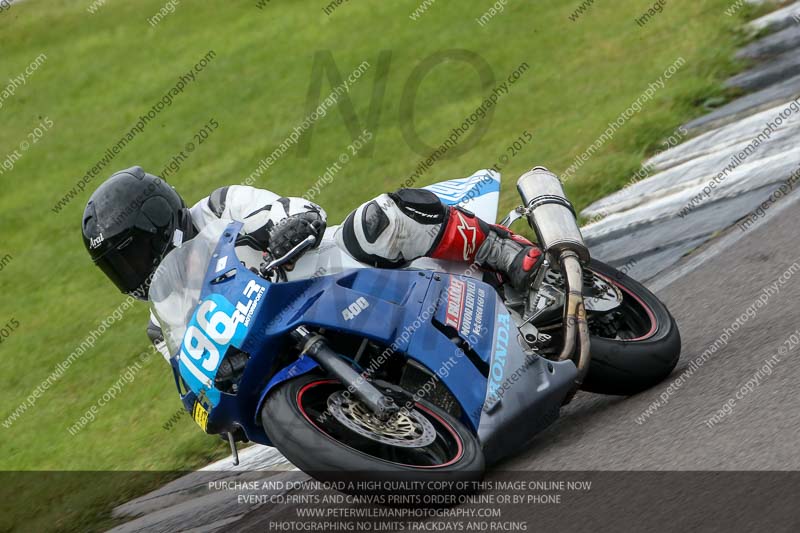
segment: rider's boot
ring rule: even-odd
[[[431,258],[460,261],[473,262],[482,268],[498,272],[505,276],[513,287],[523,291],[529,287],[543,259],[543,255],[540,249],[527,239],[499,225],[490,225],[464,209],[451,207],[433,251],[429,254]]]

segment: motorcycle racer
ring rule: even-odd
[[[423,189],[402,189],[381,195],[355,209],[341,225],[327,229],[327,215],[321,207],[303,198],[285,197],[267,190],[239,185],[221,187],[189,208],[171,185],[135,166],[115,173],[96,189],[88,201],[82,219],[82,233],[85,246],[93,261],[120,291],[142,300],[147,300],[150,281],[162,259],[174,248],[189,240],[213,220],[243,222],[242,234],[237,242],[237,253],[248,268],[258,268],[266,257],[280,258],[309,236],[315,237],[314,249],[325,239],[333,240],[341,252],[364,264],[380,268],[399,268],[420,257],[473,263],[486,270],[497,273],[518,290],[529,285],[542,259],[541,250],[528,240],[502,227],[482,220],[464,208],[445,205],[433,192]],[[168,359],[160,328],[152,315],[147,331],[151,340]]]

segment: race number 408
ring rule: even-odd
[[[359,297],[356,301],[349,305],[346,309],[342,311],[342,315],[345,321],[351,320],[355,318],[363,311],[369,307],[369,302],[363,297]]]

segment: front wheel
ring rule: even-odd
[[[410,409],[397,415],[387,422],[381,422],[354,396],[346,394],[345,388],[339,381],[317,375],[308,375],[283,383],[267,397],[261,412],[264,429],[272,442],[294,465],[317,479],[338,481],[363,480],[465,481],[472,482],[482,479],[484,467],[483,454],[476,437],[451,415],[423,400],[414,402],[406,391],[394,385],[380,382],[375,383],[400,406],[406,405]]]
[[[667,377],[677,364],[680,355],[681,341],[676,322],[662,302],[648,289],[622,272],[599,261],[592,260],[587,267],[588,271],[616,287],[622,295],[622,305],[613,314],[607,315],[589,313],[591,340],[591,359],[588,373],[581,388],[590,392],[615,395],[631,395],[652,387]]]

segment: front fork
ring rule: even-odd
[[[301,326],[294,330],[291,335],[301,352],[306,354],[331,375],[337,378],[346,388],[348,392],[358,397],[377,418],[382,421],[388,420],[400,410],[392,398],[387,396],[382,393],[368,381],[366,377],[358,373],[329,347],[324,337],[313,333]],[[280,269],[297,258],[307,249],[314,245],[314,238],[309,236],[283,256],[261,266],[259,274],[268,279],[279,274]]]
[[[306,354],[315,361],[330,374],[338,379],[345,386],[347,391],[359,398],[375,416],[382,421],[386,421],[396,414],[400,409],[391,397],[385,395],[379,390],[362,375],[355,371],[350,364],[345,361],[327,345],[325,338],[320,335],[311,332],[301,326],[291,333],[292,338],[296,341],[302,353]]]

